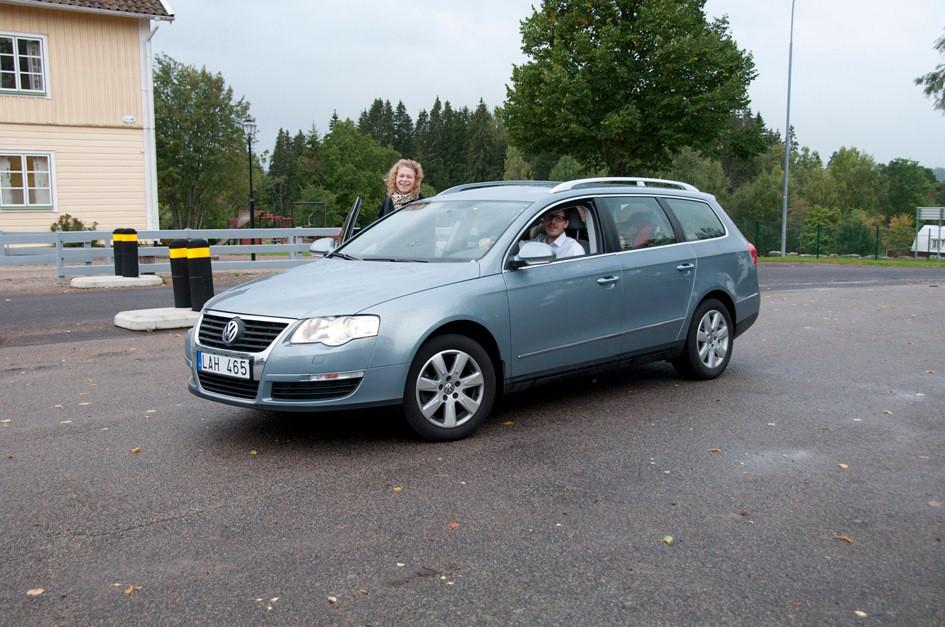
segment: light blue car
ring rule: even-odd
[[[329,253],[312,263],[230,289],[207,302],[194,329],[186,337],[185,356],[192,373],[188,389],[206,399],[239,406],[281,411],[322,411],[399,404],[409,425],[425,439],[441,441],[467,437],[488,417],[497,395],[567,374],[632,361],[668,360],[686,378],[711,379],[721,375],[732,357],[733,340],[755,322],[760,308],[755,251],[712,196],[681,182],[635,178],[601,178],[560,183],[498,182],[463,185],[408,205],[368,227],[332,251],[325,240],[313,243],[313,250]],[[346,232],[357,222],[356,208],[346,221]]]

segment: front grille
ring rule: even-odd
[[[240,318],[244,325],[243,333],[233,344],[227,345],[223,342],[222,335],[223,329],[232,318],[210,314],[204,314],[199,330],[199,343],[204,346],[229,350],[255,353],[264,351],[287,326],[288,322],[280,322],[259,320],[248,318]]]
[[[272,382],[272,398],[276,400],[296,401],[311,400],[328,400],[345,396],[353,392],[360,382],[362,378],[354,378],[330,381],[294,382]]]
[[[234,397],[253,400],[256,398],[259,382],[251,380],[233,378],[206,372],[199,372],[198,375],[200,384],[205,390],[219,394]]]

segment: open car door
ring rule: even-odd
[[[349,212],[348,212],[341,228],[340,239],[339,244],[342,244],[349,240],[353,235],[355,231],[362,203],[362,198],[358,196]]]

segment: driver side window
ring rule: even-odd
[[[523,237],[521,241],[536,241],[549,244],[555,252],[556,260],[598,253],[597,241],[593,213],[589,206],[584,204],[570,204],[553,207],[536,218]]]

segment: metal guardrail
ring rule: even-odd
[[[62,282],[69,276],[106,275],[114,273],[112,239],[112,232],[106,231],[4,232],[0,231],[0,266],[27,265],[56,265],[57,281]],[[289,268],[310,261],[306,239],[338,236],[339,228],[294,227],[290,228],[225,229],[195,229],[138,231],[138,242],[187,239],[228,240],[267,240],[273,243],[245,244],[215,244],[210,247],[211,255],[270,254],[286,255],[286,259],[273,259],[218,261],[214,263],[214,268],[230,270]],[[155,257],[168,259],[168,246],[138,245],[138,259]],[[170,262],[138,263],[141,273],[170,272]],[[66,244],[81,244],[83,247],[67,247]],[[283,239],[286,243],[274,243]]]

